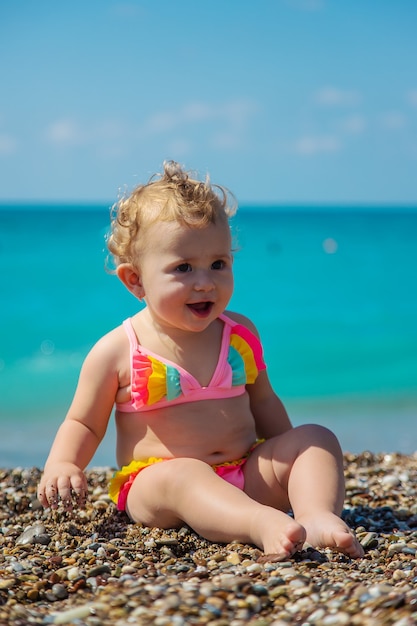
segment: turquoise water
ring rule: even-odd
[[[236,241],[235,270],[236,289],[230,307],[251,317],[261,333],[271,380],[295,424],[313,420],[331,427],[337,433],[344,449],[356,452],[361,450],[415,452],[417,444],[417,211],[399,209],[281,208],[242,207],[232,222]],[[12,207],[0,208],[1,307],[0,342],[0,466],[43,465],[56,429],[69,406],[84,355],[98,338],[137,310],[138,304],[114,276],[106,274],[104,237],[108,227],[108,207]],[[114,465],[114,430],[113,425],[92,464]]]

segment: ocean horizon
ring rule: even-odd
[[[313,421],[330,427],[337,435],[344,450],[356,453],[364,450],[409,453],[417,451],[417,266],[417,207],[367,206],[293,206],[288,207],[242,206],[232,221],[235,246],[235,292],[229,307],[252,318],[261,335],[271,381],[295,425]],[[110,203],[85,204],[21,203],[0,204],[1,308],[0,343],[0,467],[43,466],[56,430],[69,407],[84,356],[99,338],[138,310],[140,305],[114,276],[105,271],[105,236],[108,229]],[[111,419],[110,429],[91,465],[115,466],[114,426]]]

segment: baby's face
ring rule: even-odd
[[[203,330],[224,311],[232,295],[233,285],[231,238],[228,222],[212,224],[202,228],[193,228],[177,222],[159,222],[149,226],[146,233],[144,249],[141,254],[140,265],[141,281],[147,306],[155,321],[164,326],[197,332]]]

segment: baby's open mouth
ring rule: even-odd
[[[204,315],[208,314],[211,310],[213,306],[213,302],[206,301],[204,302],[199,302],[188,304],[188,307],[195,313],[199,315]]]

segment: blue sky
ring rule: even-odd
[[[417,204],[417,3],[413,0],[182,0],[74,0],[65,3],[54,0],[3,0],[0,5],[0,200],[114,202],[120,189],[129,188],[160,170],[163,160],[172,158],[232,189],[241,204],[259,203],[278,204]]]

